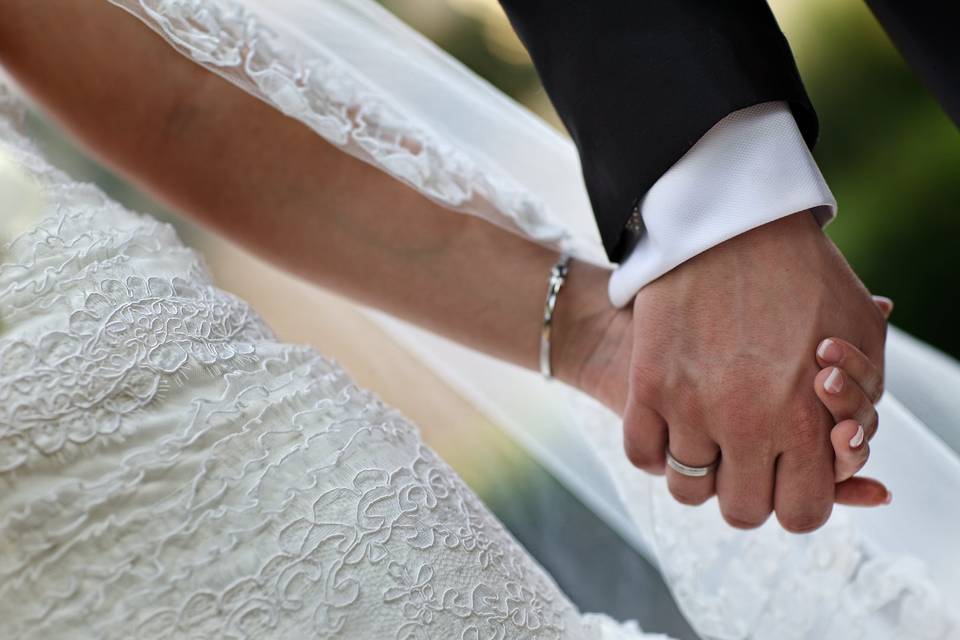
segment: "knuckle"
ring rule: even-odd
[[[819,399],[803,397],[796,400],[789,409],[790,415],[794,416],[794,421],[800,430],[818,431],[823,423],[826,413]]]
[[[661,471],[665,463],[665,452],[652,450],[651,448],[638,446],[631,438],[625,438],[624,447],[625,454],[629,462],[635,467],[648,472],[656,472]]]
[[[747,446],[751,444],[765,439],[768,434],[768,430],[762,427],[765,423],[758,420],[744,419],[742,420],[729,420],[722,424],[719,429],[727,440]]]
[[[784,435],[784,451],[798,452],[807,457],[812,456],[820,447],[820,442],[823,436],[824,430],[820,420],[816,425],[806,421],[795,424],[789,433]]]
[[[869,457],[869,449],[865,444],[863,452],[858,459],[855,464],[852,471],[851,476],[855,475],[861,471],[868,461]]]
[[[687,506],[698,506],[707,501],[710,496],[706,491],[692,491],[687,488],[679,488],[674,486],[670,486],[670,491],[675,500]]]
[[[763,525],[769,514],[762,516],[754,514],[743,514],[733,513],[728,510],[723,510],[722,515],[725,521],[732,527],[743,530],[755,529]]]
[[[871,316],[870,329],[882,339],[885,335],[888,321],[883,312],[872,301],[869,303],[872,312]]]
[[[628,460],[633,466],[641,468],[647,464],[647,457],[645,452],[631,444],[629,440],[625,442],[624,450]]]
[[[838,471],[836,479],[837,482],[842,482],[854,476],[866,465],[869,456],[868,445],[864,444],[861,449],[842,459],[838,460]]]
[[[878,403],[881,399],[885,391],[885,385],[883,380],[882,375],[878,375],[879,379],[875,382],[874,387],[874,392],[871,399],[874,404]]]
[[[662,370],[658,367],[645,363],[643,357],[631,364],[629,379],[632,386],[632,392],[634,400],[643,404],[653,406],[656,402],[658,395],[661,391]]]
[[[788,434],[784,435],[786,448],[808,451],[818,448],[825,432],[834,426],[834,421],[826,407],[818,406],[810,406],[807,402],[794,409],[792,424]]]
[[[830,514],[829,508],[816,511],[811,511],[789,512],[782,514],[778,512],[778,519],[783,528],[791,533],[800,534],[809,533],[818,529],[825,524]]]
[[[718,441],[743,449],[765,449],[772,441],[771,422],[766,416],[742,410],[742,407],[750,406],[746,400],[740,403],[741,411],[724,411],[710,419],[713,431],[716,435]]]
[[[883,392],[883,375],[878,369],[872,366],[865,366],[866,371],[863,374],[862,387],[871,403],[874,404],[879,400]]]
[[[875,338],[879,344],[884,344],[888,328],[888,319],[881,313],[875,324]]]
[[[868,441],[874,436],[875,436],[879,429],[879,415],[875,408],[862,424],[866,432]]]
[[[872,402],[865,398],[862,400],[855,413],[855,417],[860,424],[866,427],[873,422],[876,414],[876,409]]]

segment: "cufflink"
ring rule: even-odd
[[[630,216],[625,225],[625,231],[638,236],[642,233],[644,226],[640,211],[640,207],[639,202],[635,204]]]
[[[640,209],[640,200],[638,199],[635,203],[630,215],[625,224],[622,232],[613,252],[614,262],[621,262],[630,256],[638,242],[645,229]]]

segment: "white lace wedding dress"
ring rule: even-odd
[[[598,616],[581,616],[547,576],[448,467],[421,440],[415,426],[370,393],[355,386],[344,371],[312,349],[279,343],[251,308],[213,285],[201,259],[179,242],[170,226],[123,209],[93,186],[77,183],[48,164],[16,128],[17,105],[0,87],[0,155],[24,172],[46,203],[39,223],[4,246],[0,265],[0,479],[0,637],[6,639],[162,638],[537,639],[639,638],[641,634]]]
[[[91,185],[79,184],[47,163],[19,129],[22,105],[0,88],[0,158],[36,191],[27,201],[42,214],[0,249],[0,638],[338,638],[381,640],[635,640],[644,636],[636,626],[580,613],[446,465],[420,441],[416,428],[315,351],[279,342],[246,303],[214,287],[199,257],[181,245],[169,226],[123,209]],[[189,57],[313,128],[320,135],[448,206],[596,260],[599,252],[571,145],[374,6],[360,0],[110,0],[135,14]],[[578,398],[574,413],[610,470],[628,515],[650,547],[690,621],[704,636],[722,638],[955,638],[956,560],[950,530],[957,520],[914,509],[906,526],[839,513],[825,530],[806,537],[787,536],[772,526],[751,533],[732,532],[711,509],[691,510],[674,504],[658,481],[631,471],[620,453],[615,419]],[[926,441],[925,430],[889,401],[883,415],[903,426],[905,448],[925,454],[912,476],[950,491],[959,484],[954,460]],[[948,529],[891,541],[883,533],[936,524],[938,517]],[[7,221],[18,220],[5,193],[0,180],[0,206]]]

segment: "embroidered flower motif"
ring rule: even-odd
[[[70,313],[68,331],[50,331],[32,343],[22,340],[0,342],[0,471],[10,471],[30,460],[24,444],[29,442],[40,455],[53,455],[69,442],[76,446],[89,443],[99,434],[115,433],[123,419],[151,403],[165,383],[193,362],[198,366],[215,366],[253,353],[252,343],[271,335],[245,304],[211,287],[200,288],[179,279],[130,277],[125,282],[111,277],[93,281],[95,288],[83,297],[83,308]],[[98,237],[87,228],[77,227],[82,233],[68,242],[74,251],[82,251],[81,241],[96,245]],[[72,253],[66,252],[59,259],[70,263]]]
[[[416,621],[422,626],[430,625],[434,617],[434,609],[441,605],[435,601],[435,593],[431,581],[435,575],[433,569],[427,565],[420,565],[415,576],[406,565],[393,562],[389,565],[388,573],[398,585],[386,590],[383,595],[383,601],[389,604],[402,599],[403,614],[405,618]]]

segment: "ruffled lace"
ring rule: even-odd
[[[281,41],[259,16],[240,3],[220,0],[109,0],[139,17],[185,55],[311,128],[330,143],[378,167],[445,206],[479,216],[538,241],[568,248],[571,238],[562,226],[551,220],[542,202],[505,175],[475,161],[432,131],[427,123],[419,122],[321,43],[311,42],[308,54],[298,53],[295,41]]]

